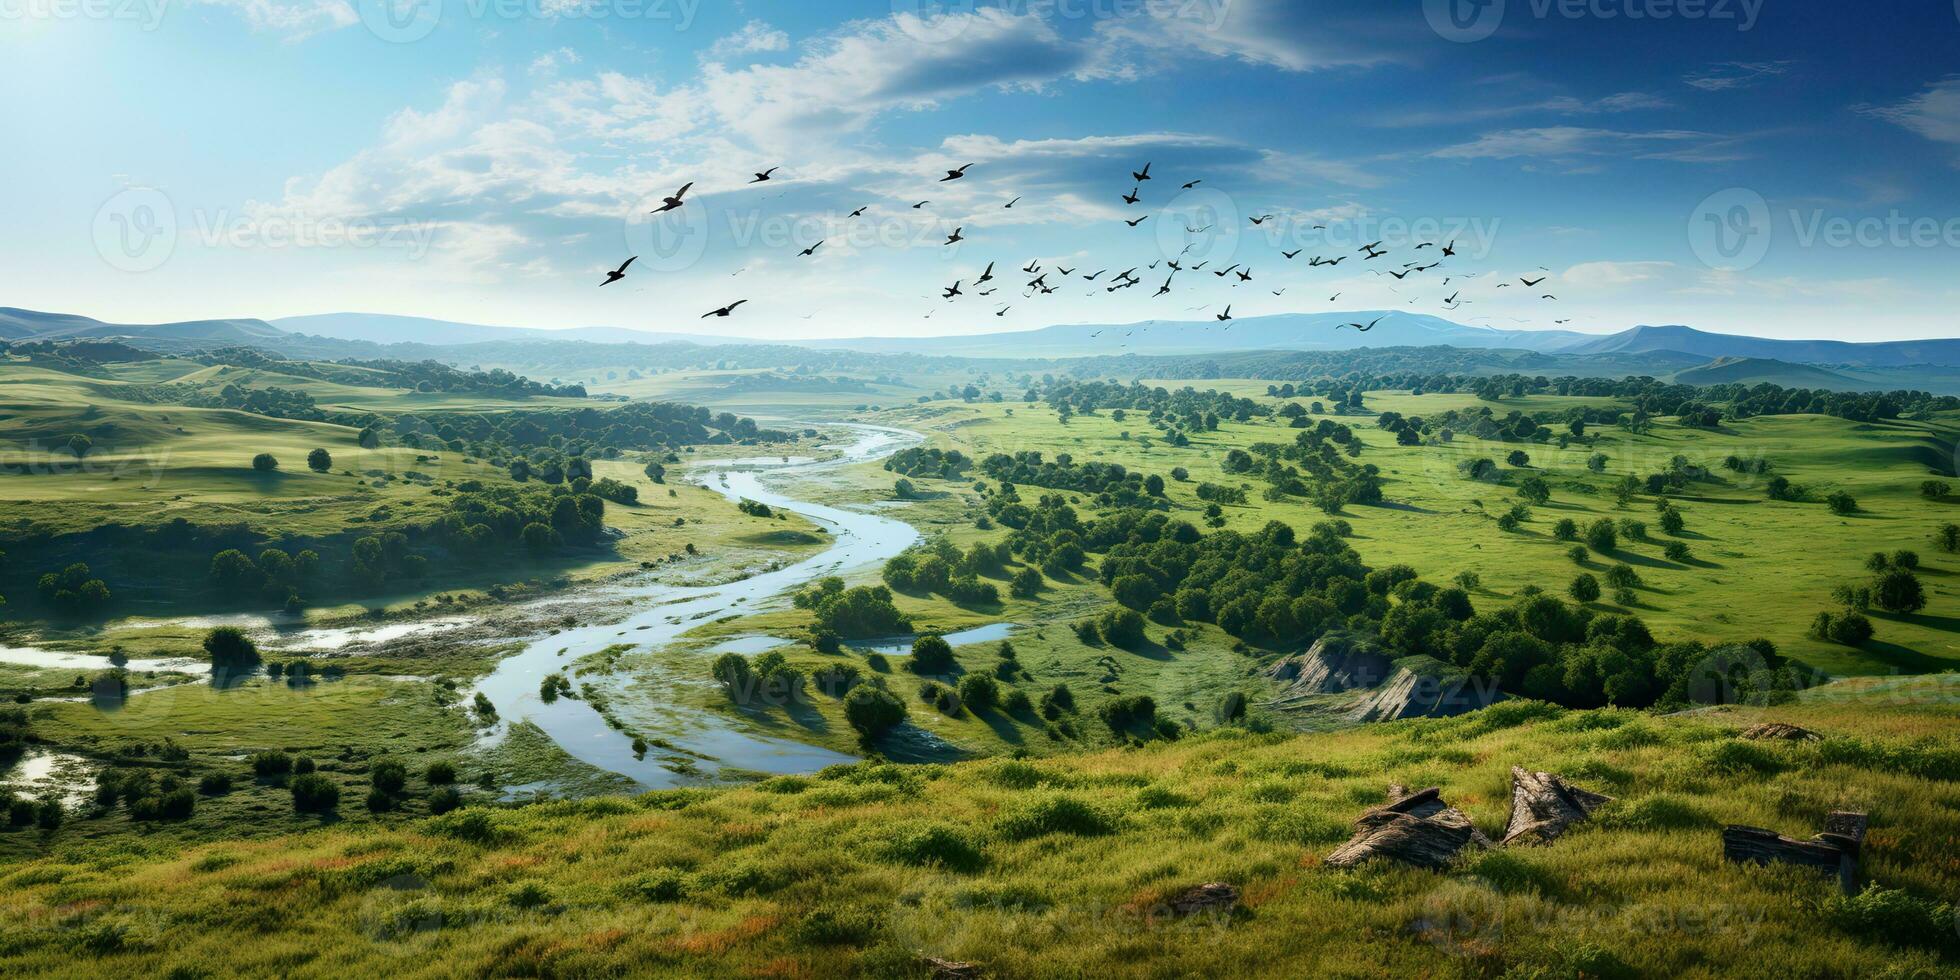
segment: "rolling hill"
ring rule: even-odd
[[[1960,339],[1946,339],[1857,343],[1840,341],[1786,340],[1714,333],[1678,326],[1638,326],[1620,333],[1564,348],[1563,354],[1636,353],[1665,350],[1702,355],[1711,358],[1751,358],[1779,360],[1793,363],[1874,367],[1894,367],[1928,365],[1960,366]]]

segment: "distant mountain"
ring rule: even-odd
[[[484,325],[417,317],[367,313],[336,313],[279,318],[270,322],[279,329],[292,333],[346,340],[382,343],[412,343],[443,345],[512,341],[579,341],[599,343],[639,343],[652,344],[684,342],[708,345],[736,343],[767,343],[736,337],[696,334],[657,332],[604,326],[557,329],[545,329]]]
[[[1754,358],[1807,364],[1897,367],[1924,365],[1960,366],[1960,339],[1856,343],[1840,341],[1787,340],[1720,334],[1678,326],[1638,326],[1617,334],[1562,348],[1562,354],[1639,353],[1668,350],[1716,358]]]
[[[256,319],[216,319],[154,324],[128,324],[108,323],[77,315],[41,312],[0,306],[0,340],[55,340],[120,337],[139,338],[176,345],[213,346],[259,342],[282,336],[282,331],[264,321]]]
[[[1770,359],[1739,357],[1721,357],[1713,361],[1675,373],[1671,379],[1677,383],[1700,386],[1727,384],[1753,385],[1766,382],[1784,387],[1848,391],[1868,390],[1871,385],[1856,378],[1821,368]]]
[[[1049,357],[1122,353],[1150,354],[1256,350],[1340,350],[1356,348],[1446,346],[1551,352],[1601,337],[1568,331],[1512,330],[1463,325],[1432,316],[1398,311],[1354,311],[1337,313],[1272,315],[1221,322],[1211,318],[1189,321],[1154,320],[1123,324],[1071,325],[1005,333],[914,338],[857,338],[793,341],[804,346],[869,352],[980,356],[1024,356]],[[1343,326],[1350,323],[1367,323],[1382,321],[1366,332]]]

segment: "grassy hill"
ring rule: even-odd
[[[1366,975],[1485,976],[1950,975],[1955,967],[1950,841],[1960,834],[1952,687],[1853,682],[1811,692],[1797,704],[1669,717],[1515,703],[1456,720],[1394,723],[1336,735],[1282,736],[1231,728],[1148,747],[1039,762],[1004,759],[947,766],[858,765],[731,790],[683,790],[500,810],[483,806],[387,825],[353,814],[298,833],[241,840],[154,838],[138,846],[77,838],[5,869],[0,963],[14,973],[521,975],[928,976],[927,957],[978,964],[987,976]],[[1344,872],[1320,864],[1391,784],[1436,786],[1488,836],[1504,830],[1512,764],[1555,772],[1615,800],[1555,844],[1467,851],[1441,873],[1374,863]],[[1808,837],[1828,809],[1871,813],[1863,873],[1873,887],[1852,901],[1816,872],[1734,865],[1721,859],[1720,826],[1739,822]],[[1241,902],[1231,913],[1178,918],[1167,901],[1206,881],[1234,885]],[[1762,719],[1800,724],[1824,735],[1818,743],[1747,742],[1736,732]],[[328,778],[357,790],[376,758],[326,762]]]

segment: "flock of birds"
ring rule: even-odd
[[[1222,269],[1206,270],[1212,260],[1187,261],[1204,236],[1216,230],[1214,226],[1193,227],[1184,225],[1186,243],[1180,253],[1114,272],[1114,265],[1090,272],[1057,264],[1046,269],[1039,258],[1017,268],[1029,277],[1017,290],[1024,301],[1056,293],[1075,278],[1094,285],[1086,295],[1112,294],[1145,284],[1139,273],[1165,271],[1165,277],[1152,294],[1153,299],[1174,294],[1180,274],[1198,278],[1207,270],[1231,290],[1255,282],[1252,264],[1236,262]],[[1437,272],[1441,288],[1452,290],[1439,303],[1444,311],[1453,312],[1474,301],[1464,297],[1465,285],[1485,276],[1478,272],[1449,272],[1445,261],[1458,256],[1457,241],[1416,243],[1414,260],[1370,269],[1373,275],[1394,280],[1387,288],[1399,296],[1412,279]],[[949,303],[965,299],[994,297],[1000,289],[995,274],[997,262],[991,260],[975,280],[959,279],[942,289],[937,298]],[[1309,256],[1306,267],[1334,269],[1352,258],[1366,264],[1391,257],[1394,250],[1379,240],[1348,254]],[[1132,189],[1119,197],[1128,207],[1143,203],[1142,184],[1154,179],[1149,162],[1130,174]],[[648,213],[662,215],[687,206],[686,196],[695,184],[688,182]],[[1523,276],[1495,284],[1494,289],[1516,288],[1537,289],[1549,279],[1549,270],[1539,266],[1540,276]],[[740,299],[701,315],[701,319],[730,317],[749,300]],[[606,274],[602,287],[622,280],[638,256],[632,256]],[[1335,328],[1369,332],[1387,318],[1387,314],[1366,322],[1339,323]],[[965,179],[972,163],[945,172],[939,184]],[[1282,219],[1273,213],[1249,217],[1250,226],[1259,229]],[[955,227],[942,245],[947,248],[967,241],[963,225]],[[773,181],[779,166],[754,173],[749,185]],[[1233,303],[1228,301],[1214,319],[1231,327]],[[1294,261],[1307,251],[1304,247],[1289,251],[1275,248],[1284,261]],[[1133,230],[1157,215],[1144,214],[1134,219],[1121,219]],[[1014,305],[995,301],[994,317],[1006,317]],[[799,251],[799,257],[813,257],[827,238]],[[1182,183],[1182,190],[1193,190],[1205,181],[1201,177]],[[867,206],[850,211],[846,220],[863,217]],[[1013,209],[1024,198],[1017,196],[1002,205],[1003,209]],[[1545,291],[1538,300],[1557,303],[1557,295]],[[1184,309],[1186,313],[1210,311],[1209,304]],[[910,208],[921,211],[933,202],[923,199]],[[1286,288],[1269,290],[1273,296],[1284,296]],[[1327,302],[1337,302],[1342,294],[1336,291]],[[1423,297],[1409,298],[1408,305],[1416,305]],[[1562,326],[1571,320],[1561,318],[1554,323]],[[1325,230],[1327,226],[1315,224],[1312,230]],[[1519,323],[1532,322],[1522,318],[1510,318]],[[1418,254],[1432,249],[1431,257]],[[1103,329],[1090,335],[1100,337]]]

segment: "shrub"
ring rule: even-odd
[[[671,867],[660,867],[633,880],[625,889],[628,893],[643,900],[653,902],[674,902],[687,896],[687,876],[680,869]]]
[[[1568,588],[1568,594],[1576,601],[1582,603],[1589,603],[1598,600],[1601,594],[1601,589],[1598,579],[1589,573],[1581,573],[1572,582]]]
[[[1692,556],[1691,550],[1685,542],[1673,541],[1668,543],[1664,549],[1664,555],[1668,560],[1680,563],[1685,563],[1691,560]]]
[[[1831,513],[1841,516],[1845,516],[1858,512],[1858,507],[1854,498],[1845,491],[1835,491],[1826,498],[1826,502]]]
[[[370,770],[370,782],[373,787],[381,792],[390,794],[400,792],[405,785],[407,774],[406,767],[400,762],[389,759],[384,759],[373,764]]]
[[[265,473],[275,471],[279,465],[278,459],[269,453],[259,453],[252,458],[251,465],[254,471]]]
[[[331,454],[325,448],[315,448],[308,453],[307,464],[312,471],[319,473],[326,473],[332,468],[333,462]]]
[[[977,871],[985,865],[985,856],[978,841],[961,828],[944,823],[915,823],[899,825],[884,832],[883,839],[873,850],[880,858],[896,863],[922,867],[936,867],[963,872]]]
[[[915,673],[924,674],[943,674],[951,672],[955,665],[952,648],[940,635],[928,634],[916,638],[912,647],[912,668]]]
[[[313,773],[295,776],[289,785],[295,811],[302,813],[328,813],[337,807],[340,795],[338,787],[326,777]]]
[[[1893,568],[1879,576],[1873,584],[1872,601],[1882,610],[1897,614],[1907,614],[1917,612],[1925,607],[1926,599],[1920,581],[1911,571],[1903,568]]]
[[[448,813],[458,808],[461,804],[461,795],[454,787],[444,785],[437,788],[431,792],[428,798],[428,807],[431,814],[439,815]]]
[[[224,773],[212,773],[201,777],[199,784],[199,792],[208,795],[222,795],[230,792],[233,787],[233,781],[231,775]]]
[[[439,786],[453,784],[456,780],[456,771],[452,763],[444,761],[431,762],[426,768],[424,775],[425,781],[432,786]]]
[[[260,654],[252,640],[236,627],[222,626],[209,631],[202,642],[203,648],[210,657],[214,672],[238,672],[251,669],[260,663]]]
[[[1155,724],[1156,706],[1153,698],[1146,695],[1133,695],[1114,698],[1103,703],[1098,710],[1098,717],[1114,732],[1120,733],[1139,725],[1148,727]]]
[[[1080,836],[1095,836],[1114,832],[1117,820],[1096,806],[1075,797],[1054,793],[1045,793],[1018,801],[1005,809],[995,824],[998,833],[1008,840],[1025,840],[1051,834],[1068,834]]]
[[[276,777],[288,774],[292,769],[292,757],[280,752],[269,751],[258,753],[252,757],[251,762],[255,774],[260,777]]]
[[[845,716],[852,727],[866,737],[873,738],[883,734],[904,721],[907,711],[902,701],[885,689],[868,685],[858,685],[844,699]]]
[[[1107,610],[1097,620],[1097,630],[1104,640],[1117,647],[1129,649],[1142,645],[1145,641],[1145,622],[1141,614],[1132,609],[1118,607]]]
[[[1960,949],[1953,926],[1957,918],[1954,906],[1928,899],[1917,898],[1902,890],[1873,886],[1855,897],[1834,896],[1826,901],[1823,908],[1826,919],[1843,932],[1901,946],[1949,950]]]
[[[959,683],[958,690],[961,700],[975,713],[991,710],[999,701],[999,687],[991,676],[976,673],[966,675]]]

